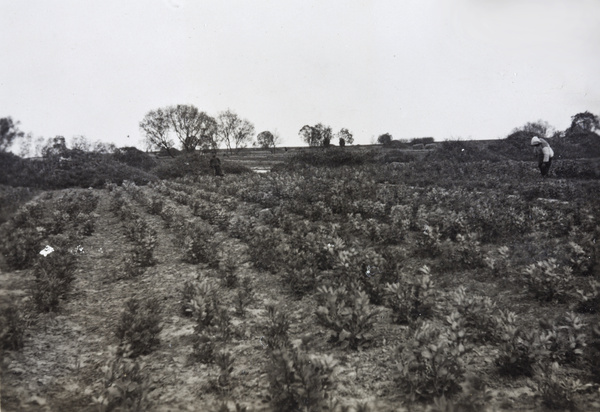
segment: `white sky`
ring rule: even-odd
[[[500,139],[525,122],[543,119],[561,131],[569,126],[572,115],[587,110],[600,115],[600,1],[596,0],[255,0],[249,1],[131,0],[0,0],[0,117],[10,116],[21,122],[20,129],[43,137],[84,135],[89,140],[142,147],[138,124],[149,110],[176,104],[192,104],[213,116],[228,108],[254,123],[257,132],[278,130],[286,146],[301,145],[298,133],[303,125],[323,122],[336,132],[344,126],[354,133],[356,143],[369,144],[372,138],[389,131],[396,139],[431,136],[437,139]]]

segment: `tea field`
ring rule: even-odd
[[[506,161],[372,163],[352,166],[282,168],[271,173],[214,176],[196,175],[139,186],[129,182],[92,189],[72,188],[34,193],[1,226],[1,411],[483,411],[600,410],[600,180],[561,177],[560,171],[577,163],[557,163],[552,177],[542,180],[534,162]]]

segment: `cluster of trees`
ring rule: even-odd
[[[148,149],[162,149],[172,156],[177,142],[185,152],[215,149],[223,144],[230,150],[246,147],[253,140],[255,129],[252,123],[228,109],[213,117],[191,105],[175,105],[149,111],[138,125],[145,136]],[[43,156],[66,149],[65,139],[61,136],[46,139],[39,137],[34,144],[32,135],[19,131],[19,121],[15,122],[11,117],[0,118],[0,152],[6,152],[17,140],[21,141],[20,157],[25,157],[30,155]],[[600,131],[600,118],[588,111],[571,116],[571,126],[564,131],[557,131],[545,121],[530,122],[521,127],[514,129],[508,137],[509,140],[536,135],[542,137],[575,137]],[[299,137],[310,146],[330,147],[333,139],[337,139],[341,147],[354,142],[353,134],[347,128],[341,128],[338,133],[333,133],[332,127],[319,123],[313,126],[305,125],[299,130]],[[114,151],[114,145],[100,142],[90,143],[82,135],[72,138],[71,149],[108,153]],[[263,131],[257,135],[253,145],[273,150],[282,140],[277,132]],[[387,145],[393,141],[392,134],[386,133],[377,138],[378,144]]]
[[[59,136],[48,138],[39,137],[35,139],[31,133],[25,133],[19,129],[20,122],[14,120],[10,117],[0,118],[0,153],[6,153],[18,140],[19,144],[19,156],[23,158],[31,156],[36,157],[49,157],[55,155],[61,155],[69,150],[65,137]],[[108,153],[112,153],[116,150],[116,146],[111,143],[105,143],[100,141],[92,142],[88,141],[84,136],[74,136],[69,143],[70,149],[85,152]]]
[[[145,134],[148,149],[164,149],[169,155],[173,156],[173,150],[177,140],[184,152],[193,152],[198,149],[203,150],[216,149],[222,143],[230,150],[245,147],[253,138],[255,131],[254,125],[249,121],[240,117],[229,109],[220,113],[215,117],[211,116],[192,105],[176,105],[149,111],[139,125],[141,130]],[[274,145],[276,140],[271,140],[268,147]]]
[[[580,134],[585,134],[594,133],[600,129],[600,117],[588,111],[573,115],[571,118],[571,124],[565,131],[559,131],[550,125],[547,121],[541,120],[534,122],[527,122],[524,126],[513,129],[508,138],[530,137],[535,136],[551,138],[569,137],[573,137]]]
[[[314,126],[306,125],[300,129],[299,134],[302,140],[310,146],[318,146],[329,147],[333,138],[337,138],[340,147],[344,147],[347,144],[352,144],[354,140],[352,134],[348,129],[344,128],[334,135],[330,126],[326,126],[321,123],[319,123]]]

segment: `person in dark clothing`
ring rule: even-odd
[[[215,176],[224,176],[224,175],[221,168],[221,162],[216,153],[212,153],[214,154],[210,160],[210,167],[213,168]]]
[[[531,144],[534,148],[534,152],[538,158],[538,165],[540,170],[543,177],[547,176],[549,171],[554,153],[547,141],[541,138],[534,136],[531,141]]]

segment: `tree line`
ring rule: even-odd
[[[255,128],[251,122],[242,118],[229,109],[213,117],[191,105],[175,105],[149,111],[139,125],[146,138],[147,148],[152,149],[165,150],[169,155],[173,156],[173,150],[178,142],[183,151],[190,152],[197,150],[213,150],[224,144],[230,150],[246,147],[253,139]],[[300,138],[310,146],[320,146],[329,147],[333,138],[338,138],[340,147],[353,143],[353,135],[348,129],[344,128],[334,135],[330,127],[320,123],[314,126],[305,125],[299,132]],[[256,136],[255,146],[273,149],[280,143],[280,137],[277,132],[263,131]]]
[[[185,153],[200,150],[213,150],[223,145],[229,150],[244,148],[251,142],[255,146],[273,149],[281,143],[281,138],[276,131],[265,131],[258,133],[254,142],[255,126],[248,120],[242,118],[234,112],[228,109],[213,117],[191,105],[175,105],[149,111],[140,122],[139,126],[146,139],[147,149],[166,151],[169,155],[174,156],[177,143]],[[19,122],[9,117],[0,118],[0,152],[6,152],[17,140],[21,141],[20,156],[44,156],[47,151],[59,151],[66,146],[65,138],[61,136],[45,139],[39,136],[35,141],[35,148],[32,154],[33,137],[30,133],[26,134],[19,129]],[[509,139],[535,135],[548,138],[565,137],[572,137],[600,130],[600,118],[588,111],[571,116],[571,126],[564,131],[557,131],[545,121],[539,120],[514,129],[507,137]],[[353,135],[346,127],[334,134],[330,126],[319,123],[313,126],[305,125],[298,132],[301,139],[310,146],[329,147],[334,139],[338,139],[339,147],[354,143]],[[101,142],[89,143],[84,136],[75,136],[71,142],[72,149],[100,152],[113,152],[116,146]],[[393,140],[391,133],[384,133],[377,138],[377,143],[388,146]]]

